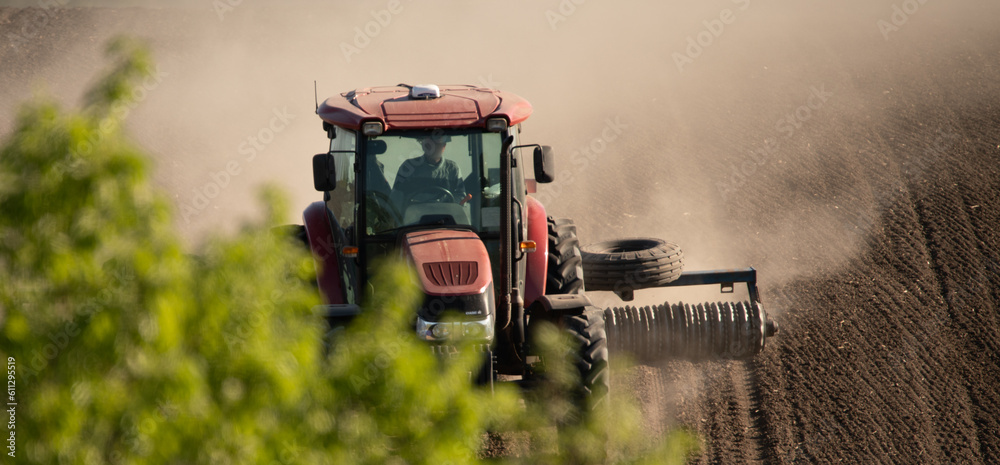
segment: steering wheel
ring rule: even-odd
[[[456,203],[456,199],[454,195],[450,190],[437,186],[428,186],[416,190],[410,195],[408,203],[411,205],[417,203],[441,203],[445,202]]]

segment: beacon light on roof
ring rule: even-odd
[[[410,96],[415,99],[434,99],[440,97],[440,90],[437,85],[429,84],[427,85],[416,85],[411,88]]]
[[[491,132],[501,132],[507,128],[507,120],[502,117],[495,117],[487,119],[486,124],[486,129]]]
[[[384,127],[382,123],[378,121],[370,121],[362,124],[362,133],[366,136],[373,137],[381,135],[384,131]]]

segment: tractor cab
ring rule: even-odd
[[[327,221],[306,221],[308,237],[323,237],[318,225],[329,224],[333,243],[319,278],[324,298],[331,304],[359,305],[371,266],[382,257],[402,254],[413,264],[421,278],[428,302],[418,313],[418,323],[438,320],[441,307],[459,311],[464,319],[493,321],[494,309],[503,298],[492,278],[526,274],[526,252],[517,245],[527,240],[526,206],[529,183],[526,179],[525,164],[538,165],[528,174],[544,182],[552,179],[551,155],[537,146],[517,147],[518,124],[530,115],[530,105],[519,97],[496,90],[465,86],[400,86],[355,90],[327,100],[317,109],[331,143],[328,153],[316,155],[313,161],[315,188],[323,192]],[[497,280],[512,282],[502,285],[524,294],[526,280]],[[322,284],[326,270],[332,268],[327,286]],[[524,164],[520,159],[539,158]],[[512,271],[504,272],[505,260]]]
[[[385,256],[406,253],[411,261],[422,260],[423,256],[415,256],[408,246],[415,234],[438,230],[454,231],[463,234],[486,252],[479,270],[483,276],[493,276],[500,261],[501,195],[501,153],[506,132],[493,132],[472,128],[387,131],[378,135],[359,135],[342,128],[335,128],[328,160],[337,180],[325,194],[327,208],[343,231],[345,245],[357,246],[357,257],[344,257],[357,264],[345,277],[366,283],[368,265]],[[513,170],[514,197],[525,198],[524,177],[520,170]],[[455,262],[472,263],[476,259],[439,256],[427,259],[429,263]],[[459,239],[453,235],[436,239],[454,249]],[[439,293],[455,293],[455,289],[438,289]],[[519,213],[514,212],[516,225]]]

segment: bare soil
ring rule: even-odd
[[[541,8],[532,12],[521,58],[497,57],[506,66],[535,67],[534,72],[502,74],[503,67],[478,66],[479,61],[444,66],[462,80],[493,72],[506,89],[525,94],[536,106],[537,126],[525,128],[538,141],[554,144],[567,162],[561,166],[563,187],[540,191],[552,214],[575,217],[585,243],[617,236],[664,236],[685,246],[688,268],[756,266],[760,271],[763,300],[782,330],[760,357],[748,362],[664,362],[619,372],[615,387],[640,399],[653,436],[682,424],[699,432],[703,448],[693,463],[1000,463],[1000,198],[1000,31],[994,25],[998,7],[966,2],[928,2],[897,30],[883,36],[877,21],[891,21],[892,2],[858,3],[857,8],[779,2],[736,11],[737,21],[680,73],[673,58],[718,10],[713,5],[679,18],[663,5],[619,15],[615,6],[588,2],[551,33]],[[259,51],[308,46],[284,30],[250,28],[264,17],[245,8],[220,22],[207,11],[65,9],[48,11],[40,21],[37,9],[0,8],[1,132],[11,129],[13,107],[39,79],[69,97],[82,88],[80,76],[99,68],[103,39],[118,30],[153,34],[177,82],[194,63],[190,50],[211,45],[184,37],[186,27],[218,28],[215,39],[252,36]],[[158,180],[182,202],[235,152],[241,138],[268,122],[256,120],[221,151],[199,149],[198,127],[178,124],[184,117],[141,113],[136,135],[160,155]],[[411,27],[400,13],[398,30],[388,32],[347,67],[336,46],[352,34],[328,35],[326,59],[340,63],[353,81],[342,89],[403,81],[364,59],[409,58],[388,46]],[[307,168],[295,173],[268,167],[294,162],[307,167],[308,156],[324,149],[318,123],[306,111],[297,123],[318,134],[319,143],[277,164],[241,165],[287,185],[300,202],[309,198]],[[588,92],[615,87],[620,101],[576,107],[563,93],[547,93],[546,82],[578,80]],[[617,141],[590,142],[618,115],[628,125]],[[258,71],[289,64],[264,54],[251,56]],[[247,176],[219,200],[242,199],[251,182]],[[615,32],[587,42],[598,28],[584,27],[597,20]],[[561,73],[573,61],[586,62],[591,72]],[[183,105],[185,92],[167,86],[163,93]],[[222,103],[239,110],[240,95],[222,95]],[[578,149],[589,145],[606,148],[592,158]],[[170,140],[158,137],[152,126],[176,132]],[[217,224],[219,215],[206,215],[196,221]],[[650,300],[689,298],[656,293]],[[467,75],[447,66],[473,66]],[[643,108],[637,111],[614,109],[625,104]],[[28,40],[11,40],[8,33],[19,33]],[[534,42],[544,53],[527,50]]]

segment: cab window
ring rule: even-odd
[[[366,173],[364,198],[366,215],[366,230],[369,235],[392,235],[398,228],[419,225],[466,225],[479,232],[499,231],[499,167],[501,134],[477,130],[436,130],[432,131],[391,131],[376,138],[367,139],[367,157],[364,168]]]
[[[342,229],[353,226],[356,215],[356,184],[354,168],[357,148],[357,140],[356,133],[339,127],[335,127],[335,137],[331,140],[330,151],[333,157],[337,181],[336,189],[329,192],[330,196],[326,206],[333,212]]]

